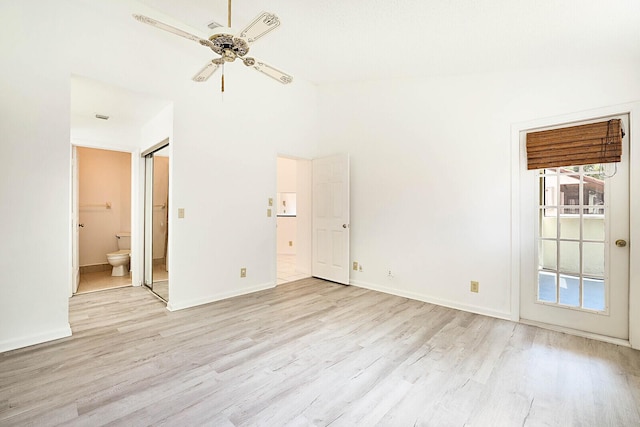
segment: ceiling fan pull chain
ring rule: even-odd
[[[231,0],[228,0],[228,27],[231,28]]]
[[[221,92],[224,93],[225,86],[224,83],[224,69],[225,67],[223,62],[222,67],[221,85]]]

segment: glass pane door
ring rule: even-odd
[[[584,310],[604,312],[608,310],[605,263],[606,254],[605,235],[606,214],[605,195],[607,184],[603,165],[572,166],[540,170],[540,191],[538,239],[538,275],[537,302]]]
[[[570,126],[619,117],[627,131],[622,140],[622,157],[619,163],[575,165],[529,171],[525,155],[521,157],[520,192],[522,212],[519,219],[521,228],[520,301],[520,319],[529,323],[626,340],[629,335],[629,246],[625,244],[629,237],[629,116],[625,114],[569,123]],[[526,130],[520,133],[521,153],[526,153]],[[549,127],[558,128],[561,124],[553,123]]]

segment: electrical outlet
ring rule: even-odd
[[[360,264],[358,268],[358,271],[361,272],[363,271],[363,266]]]
[[[479,282],[477,281],[471,281],[470,284],[470,291],[476,293],[480,292],[479,291]]]
[[[271,217],[272,215],[272,211],[271,209],[267,209],[267,217]]]
[[[353,267],[352,267],[354,271],[357,271],[358,269],[358,262],[356,261],[353,262]]]
[[[240,276],[241,278],[245,278],[247,273],[247,269],[245,268],[241,268],[240,271]]]
[[[178,218],[184,218],[185,216],[185,209],[183,208],[179,208],[178,211]]]

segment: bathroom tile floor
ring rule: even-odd
[[[309,277],[309,274],[300,273],[296,271],[296,255],[278,254],[277,257],[277,285],[290,282]]]
[[[80,280],[77,292],[78,294],[103,290],[127,286],[131,286],[132,281],[130,275],[119,277],[115,277],[111,276],[111,270],[104,271],[85,273],[80,273]]]

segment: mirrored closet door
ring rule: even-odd
[[[168,139],[143,153],[145,161],[145,187],[144,226],[144,284],[166,302],[169,297],[168,262],[169,199],[168,195],[169,179],[169,148]]]

